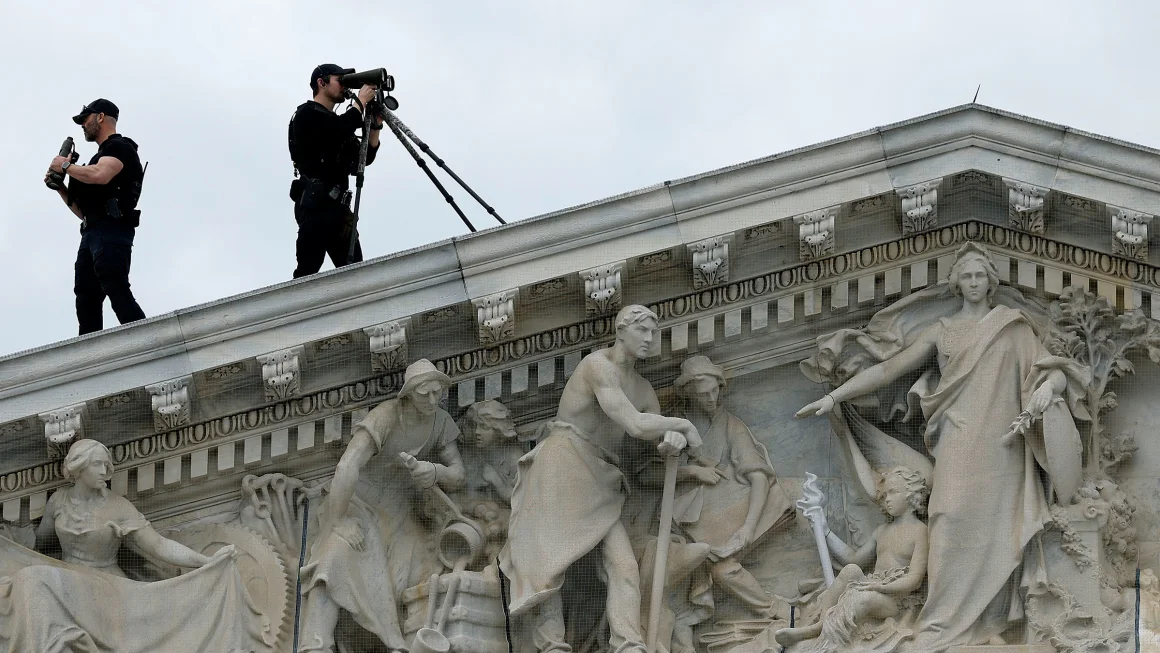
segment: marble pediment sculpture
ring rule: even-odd
[[[37,543],[46,546],[57,540],[62,554],[60,561],[27,549],[0,537],[0,648],[10,651],[40,651],[46,653],[70,653],[82,651],[116,651],[120,653],[147,653],[152,651],[250,653],[271,650],[276,635],[250,599],[234,561],[236,550],[227,545],[209,557],[158,534],[128,500],[111,493],[106,485],[113,471],[111,455],[104,445],[88,438],[73,442],[62,464],[65,477],[73,483],[51,495],[37,533]],[[165,580],[145,583],[128,579],[117,563],[117,553],[127,540],[150,558],[193,571]]]
[[[875,491],[869,458],[897,461],[930,480],[927,596],[914,624],[914,634],[886,650],[940,652],[956,645],[1001,642],[1010,620],[1023,618],[1022,603],[1040,576],[1034,541],[1052,521],[1048,488],[1059,502],[1068,504],[1081,483],[1081,443],[1075,419],[1088,419],[1085,386],[1092,373],[1074,360],[1050,354],[1043,345],[1042,323],[1033,319],[1034,307],[1011,288],[999,286],[995,264],[986,248],[969,242],[957,251],[946,285],[919,292],[879,312],[864,329],[843,331],[819,338],[819,353],[801,365],[808,377],[834,385],[825,396],[798,411],[798,416],[828,415],[867,493]],[[921,453],[897,442],[875,425],[911,419],[924,421]],[[843,403],[859,400],[876,419],[868,419]],[[1025,413],[1036,427],[1019,431],[1011,427]],[[1040,469],[1048,477],[1047,487],[1041,480]]]

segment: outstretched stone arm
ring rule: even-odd
[[[647,441],[654,441],[666,438],[666,433],[675,432],[680,433],[691,448],[701,447],[701,438],[695,426],[687,419],[659,415],[659,402],[653,392],[643,413],[638,411],[621,388],[616,369],[612,362],[607,364],[595,366],[591,378],[596,398],[603,412],[616,423],[623,428],[630,437]],[[679,450],[685,447],[683,443],[675,448]]]
[[[169,564],[186,568],[194,568],[203,566],[211,561],[210,557],[196,552],[182,544],[162,536],[155,531],[151,526],[134,531],[130,535],[136,545],[146,554]]]
[[[933,326],[927,328],[916,341],[893,357],[860,372],[824,397],[804,407],[795,414],[800,418],[813,414],[823,415],[833,409],[834,404],[862,396],[882,388],[909,372],[917,370],[929,361],[936,351],[937,330]]]

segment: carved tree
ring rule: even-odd
[[[1085,447],[1086,452],[1085,475],[1091,478],[1106,477],[1108,469],[1135,450],[1130,434],[1122,434],[1117,438],[1105,441],[1105,428],[1101,421],[1102,415],[1118,405],[1115,393],[1105,389],[1111,380],[1134,373],[1134,366],[1127,356],[1132,351],[1145,350],[1152,363],[1160,364],[1160,323],[1146,318],[1140,308],[1117,316],[1110,301],[1082,288],[1071,286],[1064,290],[1059,301],[1052,305],[1050,313],[1050,334],[1045,345],[1052,354],[1073,359],[1089,367],[1092,379],[1086,388],[1087,404],[1092,419]]]

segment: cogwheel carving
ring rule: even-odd
[[[279,649],[287,646],[292,637],[293,623],[292,615],[295,587],[290,578],[282,557],[268,540],[254,531],[233,523],[222,523],[200,527],[183,532],[172,533],[171,537],[199,553],[210,555],[227,544],[233,544],[238,551],[237,564],[244,583],[251,598],[268,621],[272,633],[276,634]]]

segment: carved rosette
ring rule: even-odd
[[[190,392],[189,387],[192,377],[187,376],[146,386],[145,389],[150,395],[155,430],[159,432],[174,429],[187,425],[190,421]]]
[[[625,261],[621,261],[578,272],[584,286],[586,310],[588,314],[601,314],[617,311],[622,305],[623,288],[622,284]]]
[[[403,367],[407,364],[408,351],[407,346],[407,332],[410,326],[410,317],[372,326],[362,329],[368,335],[372,368],[373,372],[388,372]]]
[[[480,345],[488,346],[497,344],[501,341],[513,337],[515,333],[515,302],[518,297],[518,289],[511,289],[485,297],[471,300],[476,312]]]
[[[304,346],[301,345],[255,357],[262,367],[263,384],[267,400],[278,400],[296,396],[300,393],[300,361],[304,351]]]
[[[692,257],[693,281],[693,289],[700,289],[729,281],[729,251],[733,238],[732,234],[706,239],[687,245]]]
[[[44,425],[44,431],[50,460],[56,460],[63,459],[72,443],[77,440],[83,438],[83,426],[86,404],[82,403],[39,414],[38,416]]]
[[[835,238],[834,234],[837,216],[840,206],[834,206],[792,217],[793,222],[799,226],[800,259],[804,261],[813,260],[834,253],[835,249]]]
[[[943,179],[936,179],[905,188],[897,189],[897,193],[901,200],[902,218],[902,234],[906,236],[938,227],[937,205],[938,191]]]
[[[1012,228],[1028,233],[1041,234],[1045,233],[1045,219],[1046,199],[1050,189],[1032,185],[1016,180],[1004,178],[1003,181],[1008,190],[1009,224]]]
[[[1107,206],[1114,236],[1112,242],[1112,252],[1117,255],[1129,258],[1145,260],[1148,255],[1148,231],[1153,215],[1120,207],[1109,205]]]

